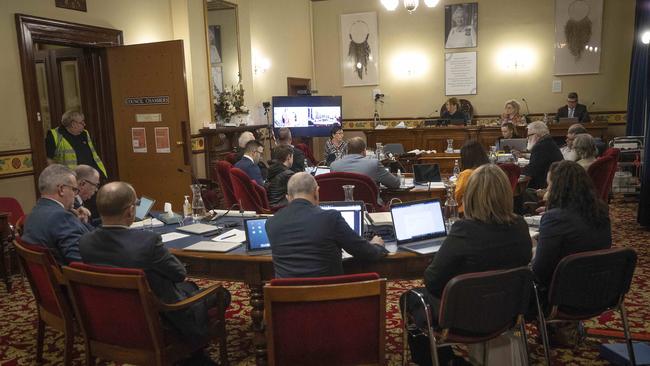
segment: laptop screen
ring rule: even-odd
[[[391,211],[396,239],[398,245],[410,243],[411,242],[446,236],[446,229],[440,201],[436,199],[435,200],[417,201],[393,205]]]
[[[142,196],[141,198],[140,196],[140,204],[136,206],[135,219],[139,221],[143,220],[147,215],[149,213],[155,202],[156,201],[146,196]]]
[[[270,249],[270,242],[268,238],[265,226],[267,219],[263,218],[261,219],[251,219],[245,220],[245,225],[246,243],[247,251],[251,251],[266,250]]]
[[[363,213],[364,203],[361,201],[343,201],[339,202],[324,202],[320,203],[320,207],[325,210],[337,210],[348,224],[359,236],[363,236]]]
[[[414,177],[414,181],[417,183],[441,182],[441,178],[439,166],[438,164],[413,164]]]
[[[329,167],[325,167],[319,166],[315,168],[314,176],[316,176],[327,173],[330,173],[330,169]]]
[[[526,151],[527,147],[527,142],[528,142],[527,138],[515,138],[511,139],[501,139],[499,145],[499,150],[509,151],[512,150],[522,151]]]

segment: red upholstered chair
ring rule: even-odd
[[[296,148],[301,150],[304,154],[308,161],[311,165],[317,165],[318,161],[315,159],[311,150],[307,144],[301,143],[299,143],[295,145]]]
[[[385,314],[386,280],[381,278],[375,273],[315,278],[273,279],[264,289],[267,351],[269,365],[385,365]]]
[[[24,219],[24,212],[19,202],[14,197],[0,197],[0,212],[4,212],[9,213],[8,222],[10,226],[10,231],[9,236],[6,241],[0,238],[0,273],[5,283],[8,292],[11,292],[11,286],[10,275],[14,272],[15,252],[12,242],[14,237],[22,233],[22,226]],[[9,267],[7,270],[6,265],[5,254],[8,255],[9,263]]]
[[[63,290],[64,280],[59,268],[51,254],[47,248],[39,245],[33,245],[22,242],[17,238],[15,246],[19,256],[19,261],[28,280],[33,294],[36,301],[38,317],[36,351],[36,361],[40,364],[43,360],[43,349],[45,324],[64,333],[64,365],[72,365],[72,358],[74,335],[74,320],[72,310],[67,297]]]
[[[617,161],[620,153],[620,149],[616,148],[608,148],[603,152],[602,156],[608,156],[613,157]]]
[[[521,168],[517,164],[509,163],[501,163],[497,165],[505,172],[508,177],[512,189],[514,193],[518,183],[521,172]]]
[[[228,209],[237,203],[234,193],[230,175],[230,171],[232,168],[232,164],[227,161],[221,160],[217,161],[212,173],[213,177],[216,177],[219,185],[220,191],[222,192],[223,196],[224,209]]]
[[[419,292],[411,290],[417,300],[421,302],[426,314],[427,328],[421,331],[429,335],[431,357],[435,365],[439,365],[437,356],[436,347],[458,343],[483,343],[497,337],[509,329],[519,326],[521,335],[522,346],[528,360],[528,354],[524,320],[524,315],[527,311],[531,293],[533,275],[528,267],[520,267],[515,269],[490,271],[464,274],[452,278],[445,286],[440,302],[440,306],[437,320],[438,325],[433,325],[431,309]],[[403,361],[406,356],[406,339],[410,316],[403,314],[404,324],[404,350]],[[487,352],[485,352],[483,364],[487,364]],[[409,308],[405,303],[402,309]]]
[[[607,202],[613,179],[617,166],[617,160],[610,156],[604,156],[597,159],[590,165],[587,171],[588,175],[591,177],[595,187],[597,196]]]
[[[347,172],[332,172],[316,176],[315,178],[319,186],[319,196],[321,201],[342,201],[346,198],[344,196],[343,185],[354,185],[354,199],[364,202],[368,210],[372,212],[381,211],[386,211],[385,207],[379,205],[377,201],[379,191],[376,183],[367,175]]]
[[[264,214],[272,213],[264,187],[260,186],[252,180],[250,178],[245,172],[237,168],[232,168],[230,171],[230,175],[235,198],[243,210],[249,210]]]
[[[235,152],[231,152],[227,154],[226,154],[224,158],[225,160],[233,165],[238,162],[238,154]]]
[[[616,309],[620,310],[630,363],[635,366],[634,354],[624,302],[624,298],[629,290],[636,265],[637,255],[632,248],[616,248],[578,253],[567,256],[560,261],[555,270],[548,290],[547,305],[545,309],[540,302],[540,294],[535,285],[540,328],[542,335],[547,364],[550,364],[550,351],[546,328],[546,323],[555,322],[586,320],[597,316],[607,311]]]
[[[160,313],[188,308],[205,297],[214,294],[222,296],[217,290],[219,286],[210,287],[191,297],[174,304],[166,304],[159,301],[150,288],[143,270],[137,269],[118,268],[90,265],[74,262],[63,268],[63,274],[67,282],[75,313],[83,334],[86,351],[86,365],[92,365],[96,356],[105,360],[112,360],[122,363],[132,363],[144,365],[171,365],[205,346],[205,342],[194,339],[192,343],[183,342],[175,331],[162,327]],[[220,337],[220,354],[222,364],[227,364],[226,335],[224,314],[226,310],[221,308],[210,312],[210,337]],[[222,304],[224,299],[218,299],[217,303]]]

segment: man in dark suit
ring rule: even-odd
[[[290,169],[295,172],[300,172],[305,171],[305,157],[304,152],[292,145],[292,136],[291,132],[289,128],[284,127],[279,129],[278,134],[278,145],[285,145],[290,146],[293,150],[293,161],[292,165]]]
[[[333,276],[343,274],[341,249],[362,260],[378,260],[388,253],[383,246],[383,240],[377,235],[369,242],[355,233],[349,226],[338,211],[330,210],[322,210],[319,206],[318,186],[313,176],[305,172],[295,174],[289,179],[287,196],[290,204],[267,220],[266,228],[271,247],[276,278]]]
[[[261,143],[255,140],[251,140],[246,145],[243,157],[233,166],[242,170],[253,180],[260,186],[264,186],[264,182],[262,176],[261,171],[258,164],[263,154],[264,149]]]
[[[91,227],[83,223],[73,210],[75,198],[79,191],[74,172],[61,164],[52,164],[44,169],[39,177],[39,189],[41,196],[28,216],[24,226],[24,232],[22,238],[26,243],[47,246],[58,263],[62,265],[67,264],[72,261],[79,261],[80,257],[78,244],[80,237],[90,231]]]
[[[330,166],[332,172],[348,172],[364,174],[373,179],[376,183],[380,183],[389,188],[400,188],[400,179],[396,176],[392,174],[376,159],[370,159],[366,158],[366,143],[361,137],[355,137],[348,140],[348,153],[342,159],[334,161]]]
[[[567,105],[564,106],[558,109],[555,117],[556,123],[561,118],[577,118],[579,123],[586,123],[591,122],[591,117],[590,117],[586,106],[578,103],[578,96],[576,92],[572,92],[568,94],[567,101]]]
[[[535,121],[527,126],[528,134],[528,149],[530,152],[530,157],[529,164],[524,168],[522,173],[527,176],[532,177],[528,187],[532,189],[539,189],[546,188],[547,184],[546,180],[548,169],[553,162],[563,160],[563,156],[551,135],[546,124],[540,121]]]
[[[123,182],[111,182],[102,187],[97,194],[97,207],[102,219],[102,226],[94,231],[83,236],[79,243],[81,257],[84,262],[89,264],[142,269],[152,290],[163,303],[176,303],[198,292],[198,288],[194,283],[185,281],[186,271],[182,263],[168,251],[162,242],[161,235],[150,231],[128,229],[134,220],[137,201],[136,191],[128,184]],[[205,338],[208,334],[208,309],[216,305],[216,297],[209,297],[204,301],[196,304],[187,309],[163,314],[164,319],[168,320],[177,331],[189,342]],[[230,294],[223,288],[226,301],[223,305],[224,312],[230,301]]]

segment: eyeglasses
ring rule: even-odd
[[[81,180],[93,186],[96,190],[100,188],[99,187],[100,183],[95,183],[85,179]]]
[[[70,188],[73,192],[74,194],[78,194],[79,193],[79,189],[80,188],[76,187],[70,185],[62,184],[61,186]]]

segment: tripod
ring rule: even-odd
[[[378,110],[378,103],[384,104],[382,103],[384,103],[382,94],[376,94],[374,98],[374,108],[373,123],[376,129],[377,125],[381,125],[381,119]]]
[[[277,142],[274,134],[274,130],[271,124],[270,117],[270,108],[271,106],[269,102],[263,102],[264,112],[265,117],[266,115],[267,125],[267,129],[269,136],[269,152],[273,147],[273,145],[277,145]]]

